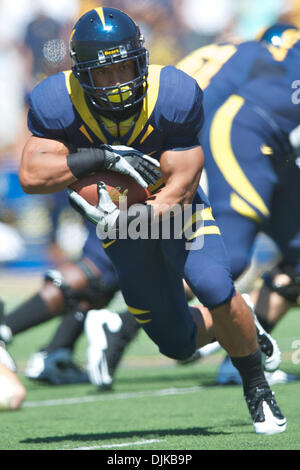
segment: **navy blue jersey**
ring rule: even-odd
[[[28,117],[28,127],[35,136],[59,140],[74,148],[87,147],[96,147],[105,143],[112,145],[122,144],[133,147],[159,160],[162,151],[180,148],[189,148],[199,144],[197,135],[202,125],[203,118],[202,99],[202,92],[195,80],[181,71],[173,67],[150,66],[148,80],[148,91],[143,103],[142,110],[132,122],[125,134],[117,137],[111,134],[101,118],[97,119],[88,106],[85,95],[79,83],[71,71],[62,72],[49,77],[38,85],[33,91],[30,98],[30,107]]]
[[[275,154],[282,155],[290,152],[289,135],[300,123],[300,105],[292,99],[293,90],[290,81],[287,77],[277,78],[279,77],[254,79],[242,87],[237,94],[245,100],[245,104],[251,113],[254,112],[251,122],[251,128],[257,127],[257,132],[261,131],[262,126],[268,126],[268,141],[265,143],[271,146]]]
[[[234,93],[244,84],[249,81],[258,77],[273,76],[281,76],[285,74],[285,70],[283,64],[275,61],[272,55],[267,48],[257,41],[249,41],[241,43],[231,43],[213,44],[196,50],[179,63],[177,67],[189,74],[196,79],[199,85],[204,92],[203,104],[205,117],[216,111],[230,95]]]
[[[216,44],[198,49],[177,66],[195,78],[204,91],[204,96],[203,100],[204,112],[208,122],[210,118],[231,95],[238,95],[242,97],[245,105],[249,109],[248,121],[252,128],[256,127],[257,132],[265,134],[265,143],[272,147],[272,152],[281,156],[291,152],[288,136],[291,131],[300,124],[300,107],[292,98],[293,92],[295,97],[299,101],[299,91],[297,97],[296,81],[299,77],[300,63],[300,33],[296,30],[289,30],[284,42],[282,48],[268,47],[256,41],[250,41],[239,44],[226,43],[222,44]]]
[[[176,226],[171,231],[171,238],[111,240],[102,244],[102,251],[96,261],[95,253],[97,248],[92,245],[95,235],[92,230],[82,255],[89,258],[107,275],[111,266],[105,264],[103,248],[115,268],[119,285],[128,308],[163,353],[175,359],[187,359],[196,349],[196,326],[187,303],[182,281],[183,277],[202,303],[211,308],[227,303],[235,293],[227,257],[219,230],[216,224],[207,198],[199,187],[194,199],[190,218],[185,224],[182,238],[175,237]],[[104,143],[129,145],[159,159],[162,151],[191,148],[198,144],[198,135],[203,122],[202,92],[196,81],[185,73],[171,66],[164,67],[150,66],[149,71],[147,95],[143,102],[143,108],[126,133],[116,140],[116,135],[108,132],[110,124],[103,119],[99,120],[92,114],[79,83],[71,72],[60,73],[47,79],[35,88],[31,96],[28,124],[33,134],[41,137],[60,140],[68,145],[78,147],[94,147]],[[193,231],[193,227],[203,210],[203,223]],[[113,286],[114,276],[104,278],[109,285]]]

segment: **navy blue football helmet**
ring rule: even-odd
[[[293,29],[295,30],[299,29],[294,25],[290,24],[277,23],[264,30],[257,36],[257,40],[267,45],[271,45],[279,48],[282,44],[282,36],[285,31]]]
[[[100,7],[89,11],[78,20],[73,29],[70,40],[70,54],[74,65],[72,70],[92,104],[100,112],[124,112],[125,110],[136,109],[137,105],[142,101],[147,92],[148,60],[148,50],[143,46],[144,39],[140,32],[139,28],[129,16],[117,9]],[[131,81],[118,85],[103,87],[95,86],[92,73],[94,69],[129,60],[135,61],[136,77]]]

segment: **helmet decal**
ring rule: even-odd
[[[103,12],[103,7],[97,7],[99,8],[95,8],[95,10],[99,16],[100,19],[103,25],[104,29],[106,28],[105,19],[104,10]]]

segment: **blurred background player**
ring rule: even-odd
[[[286,314],[291,308],[299,305],[300,280],[296,270],[284,259],[279,247],[273,240],[265,236],[257,241],[256,248],[249,272],[241,280],[241,284],[246,287],[254,305],[257,316],[266,331],[271,332],[277,324]],[[277,23],[261,32],[257,37],[260,42],[266,46],[277,60],[283,59],[288,70],[293,59],[289,61],[284,59],[284,50],[290,48],[290,42],[294,42],[294,36],[298,30],[295,26],[283,23]],[[240,378],[237,372],[231,365],[230,361],[227,359],[219,373],[219,379],[221,383],[240,383]],[[270,257],[269,262],[269,266],[265,266],[263,278],[263,285],[259,288],[254,289],[254,285],[255,275],[259,270],[262,263],[259,260],[263,258],[266,247],[269,248]],[[297,377],[280,370],[278,370],[272,374],[269,374],[269,380],[273,383],[286,383],[297,379]],[[298,129],[296,128],[290,136],[290,141],[294,151],[297,165],[298,166],[299,149],[298,146]],[[299,47],[296,43],[295,48]]]
[[[274,27],[277,41],[282,34],[282,43],[280,47],[272,45],[268,48],[279,67],[274,69],[272,76],[260,68],[249,81],[208,117],[203,134],[209,192],[216,218],[219,222],[231,260],[234,279],[238,279],[247,265],[250,247],[258,230],[264,230],[275,239],[283,259],[278,268],[287,285],[272,285],[272,278],[268,277],[262,292],[267,288],[273,290],[272,299],[264,303],[260,295],[261,302],[257,304],[257,311],[263,319],[263,309],[269,310],[270,315],[274,315],[274,307],[282,295],[280,303],[286,312],[296,300],[299,294],[298,276],[299,252],[297,209],[295,205],[298,198],[299,178],[299,169],[295,162],[297,155],[297,149],[291,137],[296,133],[300,121],[299,108],[292,102],[290,88],[296,78],[299,65],[299,31],[295,28],[279,25]],[[232,377],[226,364],[220,371],[218,379],[220,383],[232,382]],[[217,143],[221,134],[223,138],[222,161]],[[241,145],[238,134],[242,137],[246,146]],[[293,160],[287,164],[283,161],[291,156]],[[219,185],[209,185],[210,181],[219,181]],[[218,125],[221,115],[223,132]],[[226,135],[230,128],[231,139]],[[198,75],[201,84],[201,68]],[[288,275],[290,279],[290,283],[285,279]],[[275,106],[273,96],[277,97]],[[290,116],[286,122],[284,116]],[[218,78],[218,73],[211,81]],[[224,128],[224,122],[229,126]],[[264,155],[263,161],[259,155]]]
[[[237,286],[244,292],[250,294],[251,300],[255,306],[255,311],[260,323],[266,331],[271,332],[278,322],[293,307],[298,306],[299,288],[299,279],[297,273],[282,257],[278,244],[266,234],[262,234],[256,238],[250,267],[246,272],[237,282]],[[282,60],[284,50],[290,48],[290,42],[294,40],[297,28],[291,24],[278,23],[266,29],[257,36],[258,40],[270,50],[275,59]],[[239,375],[227,357],[221,367],[217,379],[220,384],[241,383]],[[287,383],[298,378],[279,369],[272,373],[268,372],[266,374],[270,383]],[[293,146],[297,163],[298,151],[297,144]],[[263,274],[263,284],[261,288],[257,280]],[[297,130],[292,133],[295,142]]]
[[[272,264],[263,276],[264,284],[260,290],[256,289],[251,292],[251,299],[255,305],[256,310],[261,323],[263,324],[267,331],[271,332],[278,322],[290,309],[298,304],[298,300],[300,289],[298,276],[290,266],[286,265],[278,246],[274,242],[270,240],[270,247],[272,242],[274,246]],[[285,43],[293,39],[284,36],[297,27],[282,23],[278,23],[263,31],[258,35],[258,39],[279,59],[276,53],[276,49],[279,51],[285,47]],[[299,164],[298,131],[297,128],[290,134],[290,140],[294,150],[296,159],[297,167]],[[257,257],[259,257],[260,251],[258,243],[257,250]]]

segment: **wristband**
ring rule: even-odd
[[[72,153],[67,156],[67,163],[70,170],[73,175],[78,179],[95,172],[100,171],[105,169],[105,150],[100,148],[88,148],[86,149],[82,149],[75,153]]]

